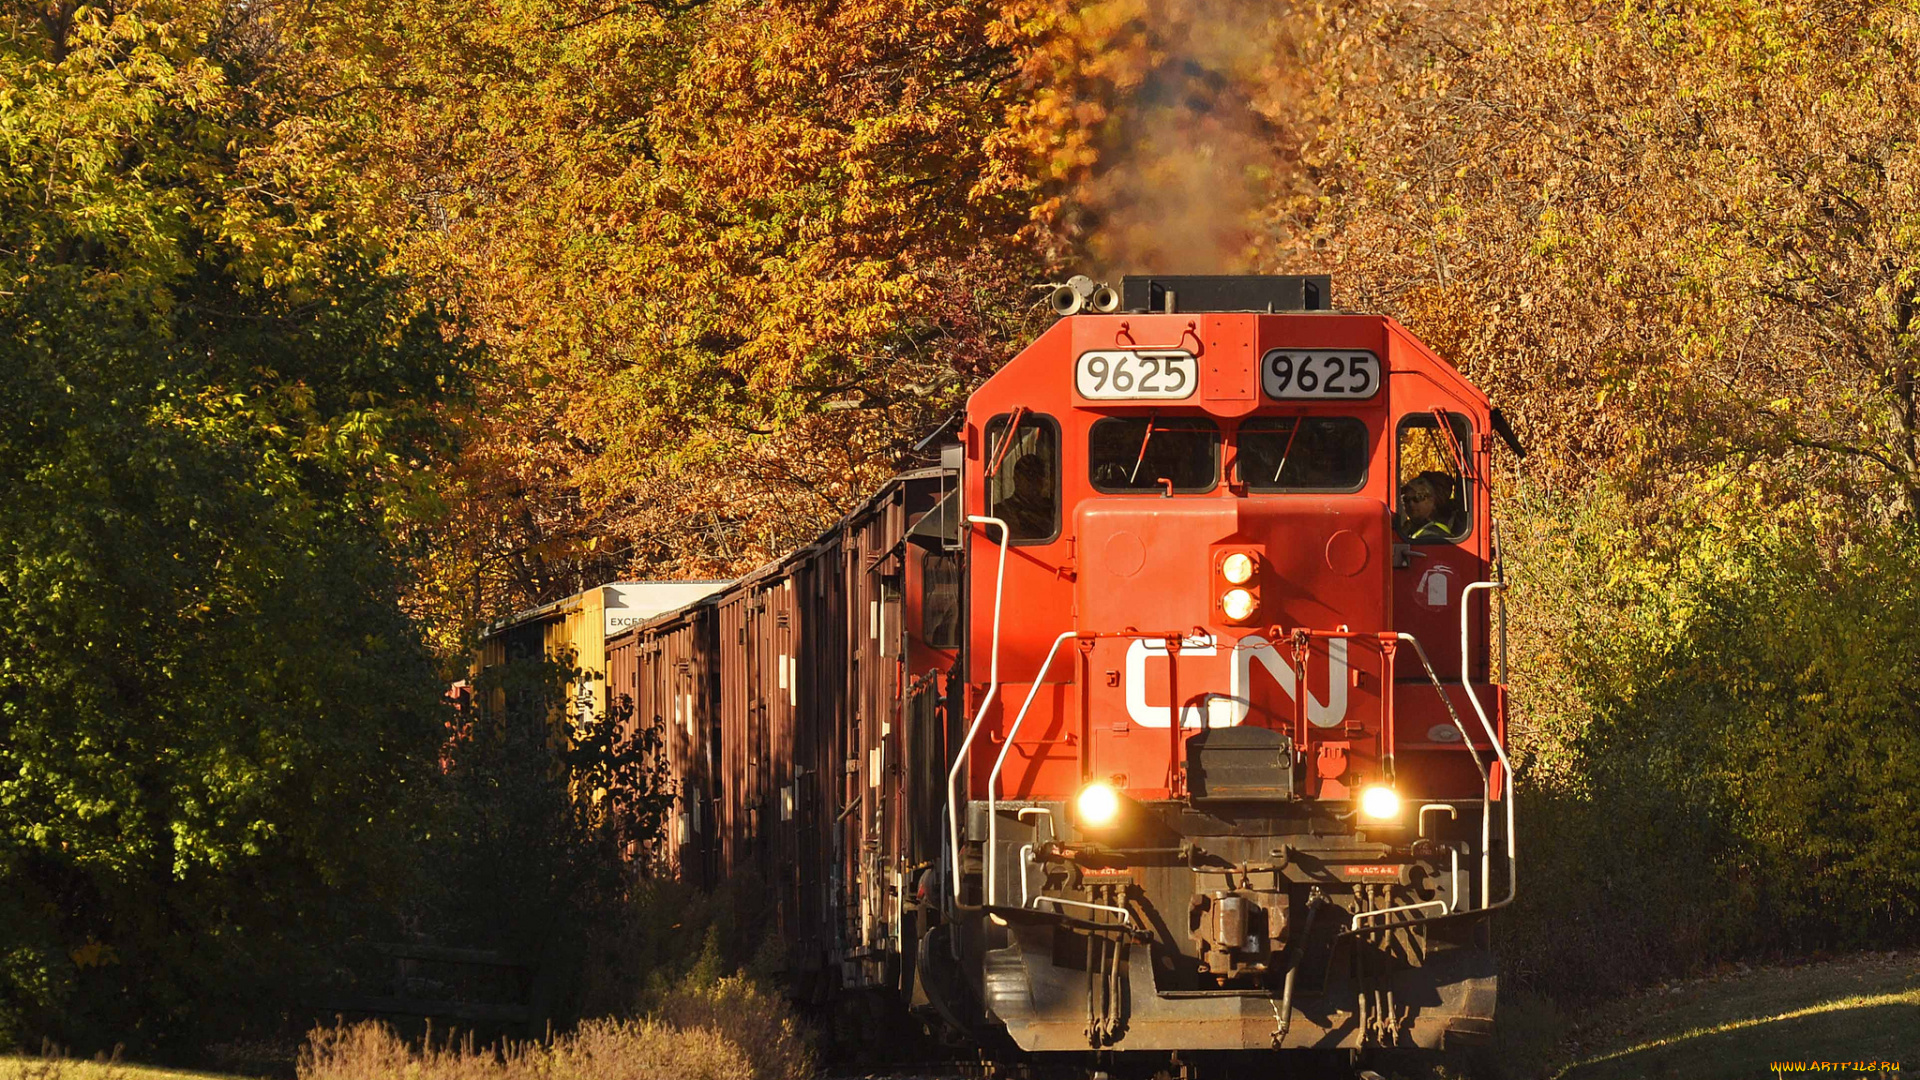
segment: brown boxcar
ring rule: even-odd
[[[941,471],[902,474],[814,543],[700,601],[641,623],[607,642],[610,696],[631,695],[635,724],[655,723],[672,730],[664,745],[678,793],[672,828],[656,857],[662,868],[702,885],[747,875],[769,887],[793,976],[812,986],[910,988],[913,941],[907,891],[939,859],[939,782],[950,723],[942,698],[954,652],[934,655],[912,641],[923,548],[907,544],[907,533],[945,494]],[[953,594],[945,618],[957,619],[957,572],[940,579]],[[921,784],[908,783],[916,765]]]

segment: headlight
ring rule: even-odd
[[[1076,817],[1080,824],[1098,827],[1110,824],[1118,817],[1121,804],[1119,795],[1112,786],[1104,782],[1093,782],[1081,790],[1076,801]]]
[[[1361,799],[1361,812],[1365,817],[1377,820],[1390,820],[1398,818],[1400,811],[1400,799],[1392,788],[1384,786],[1373,786],[1364,790]]]
[[[1254,598],[1247,589],[1235,588],[1227,591],[1221,598],[1221,606],[1224,613],[1230,620],[1243,621],[1251,617],[1255,608]]]
[[[1250,555],[1240,552],[1235,552],[1226,556],[1221,565],[1221,572],[1226,581],[1234,585],[1244,585],[1253,577],[1256,567],[1254,560]]]

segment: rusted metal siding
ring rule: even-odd
[[[844,625],[846,610],[844,584],[839,572],[840,546],[837,537],[801,552],[792,562],[793,652],[794,701],[790,746],[792,819],[784,824],[793,863],[792,877],[786,882],[785,911],[790,913],[790,939],[796,942],[796,964],[813,972],[825,967],[838,942],[835,895],[836,820],[846,805],[840,795],[846,755],[841,719],[845,712],[847,665],[844,639],[832,631]]]
[[[652,713],[642,711],[638,685],[640,676],[639,639],[634,633],[626,632],[607,639],[605,646],[606,668],[605,689],[609,716],[618,726],[614,736],[617,742],[630,747],[649,726],[656,726]],[[647,857],[662,861],[668,857],[665,843],[658,843],[655,851],[643,852],[636,847],[624,852],[628,859]]]
[[[867,504],[808,547],[687,608],[641,624],[615,644],[619,684],[632,686],[636,724],[656,719],[668,729],[667,750],[682,796],[666,867],[700,886],[746,875],[768,887],[796,974],[828,974],[840,984],[904,987],[904,893],[917,871],[938,861],[938,829],[915,828],[914,798],[923,818],[940,791],[913,787],[903,752],[934,753],[945,733],[909,738],[908,526],[938,498],[938,480],[925,474],[898,478]]]
[[[626,736],[648,725],[658,726],[677,801],[659,845],[659,869],[705,887],[717,880],[716,775],[713,762],[714,726],[719,711],[716,696],[720,683],[715,666],[716,618],[711,606],[696,606],[622,633],[608,643],[609,695],[618,704],[624,695],[631,695],[632,714]]]
[[[719,754],[721,769],[717,780],[718,802],[716,829],[719,845],[719,869],[722,876],[731,876],[740,865],[744,838],[744,805],[743,792],[746,755],[745,734],[749,691],[745,658],[750,589],[738,588],[723,594],[718,605],[719,637],[717,658],[720,674],[720,723]]]

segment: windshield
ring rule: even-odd
[[[1204,493],[1216,488],[1220,434],[1214,422],[1199,417],[1106,418],[1096,421],[1089,431],[1089,479],[1095,490],[1105,493],[1166,492],[1169,480],[1174,493]]]
[[[1368,432],[1364,421],[1350,417],[1256,417],[1241,423],[1238,433],[1238,459],[1241,478],[1253,492],[1305,491],[1344,492],[1358,490],[1366,481],[1368,458]]]

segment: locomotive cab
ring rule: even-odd
[[[1513,897],[1512,808],[1505,789],[1504,693],[1493,669],[1494,532],[1489,500],[1491,411],[1484,395],[1390,318],[1323,311],[1326,278],[1127,279],[1124,312],[1064,317],[969,399],[946,530],[958,552],[928,552],[928,565],[959,566],[961,665],[950,716],[942,848],[924,953],[958,959],[964,980],[923,979],[921,993],[948,1019],[1035,1051],[1436,1047],[1489,1034],[1495,986],[1487,915]]]

